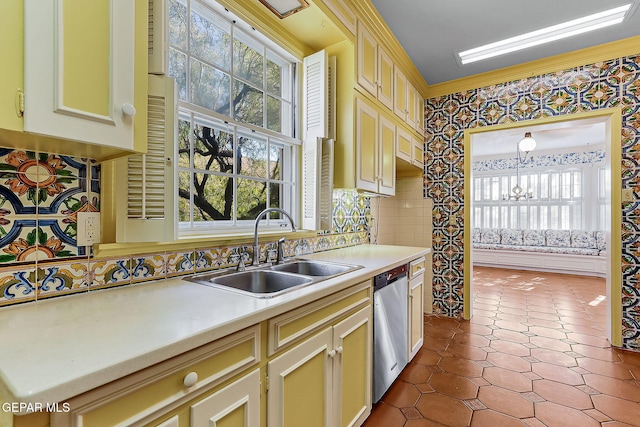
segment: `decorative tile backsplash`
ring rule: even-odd
[[[91,160],[15,150],[0,149],[0,306],[26,302],[44,298],[155,280],[235,266],[249,245],[226,247],[196,248],[186,250],[137,255],[108,259],[93,259],[85,247],[78,247],[76,241],[76,220],[78,211],[100,211],[100,166]],[[370,242],[368,221],[371,215],[369,199],[353,190],[335,190],[334,195],[334,208],[333,229],[321,232],[314,238],[289,240],[285,244],[285,256],[295,256]],[[261,253],[276,249],[274,243],[261,245]]]
[[[575,68],[470,90],[429,99],[425,101],[425,127],[429,138],[426,143],[425,158],[425,195],[434,200],[433,221],[433,260],[434,312],[452,316],[461,316],[463,308],[463,225],[460,220],[464,212],[463,185],[464,129],[570,114],[607,108],[620,108],[622,115],[622,186],[634,189],[636,201],[640,198],[640,63],[640,54],[591,64]],[[640,241],[640,203],[629,203],[623,206],[622,216],[623,278],[623,344],[625,348],[640,349],[640,258],[635,242]],[[621,236],[614,231],[614,238]]]
[[[76,236],[76,220],[78,211],[99,211],[99,167],[92,160],[19,150],[0,149],[0,266],[28,262],[59,259],[66,259],[85,256],[87,248],[77,245]]]

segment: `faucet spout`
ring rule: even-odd
[[[258,227],[261,220],[265,215],[271,212],[278,212],[285,216],[289,221],[291,225],[291,231],[295,233],[296,229],[294,223],[294,222],[289,213],[279,208],[267,208],[258,214],[255,221],[254,226],[254,239],[253,256],[252,265],[255,266],[259,265],[260,253],[259,245],[258,240]]]

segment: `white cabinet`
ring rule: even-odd
[[[361,425],[370,412],[371,400],[371,309],[370,304],[339,322],[319,332],[272,360],[268,364],[268,384],[267,427],[294,426],[321,427]]]
[[[424,338],[424,319],[423,315],[424,309],[424,274],[426,267],[426,259],[422,257],[411,262],[409,267],[408,298],[408,360],[410,360],[415,356],[422,346]]]
[[[405,164],[414,166],[421,169],[424,164],[424,142],[403,129],[399,127],[396,130],[396,157],[402,160]]]
[[[357,47],[357,81],[359,85],[376,98],[389,109],[393,109],[393,62],[391,58],[373,36],[361,22],[358,23]]]
[[[249,374],[235,381],[213,394],[192,405],[190,409],[190,427],[225,425],[229,427],[260,427],[260,370],[256,369]]]
[[[143,67],[135,52],[140,37],[146,41],[146,28],[135,28],[141,11],[136,2],[129,0],[76,0],[54,1],[24,0],[25,27],[24,54],[25,67],[24,88],[25,98],[24,131],[47,136],[125,150],[144,150],[144,139],[134,142],[134,118],[137,111],[146,117],[146,96],[137,98],[142,102],[136,103],[133,84],[137,81],[136,74],[143,72],[142,94],[146,93],[146,52]]]
[[[415,166],[422,169],[424,165],[424,140],[415,138],[412,138],[412,150],[411,163]]]
[[[395,124],[362,99],[358,98],[356,102],[356,119],[355,123],[356,151],[356,187],[362,190],[385,195],[395,195],[395,175],[396,170],[395,155]]]
[[[409,125],[413,129],[422,135],[424,131],[423,125],[424,117],[424,99],[398,67],[394,67],[394,96],[393,109],[395,114]]]

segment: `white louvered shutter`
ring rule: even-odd
[[[148,73],[153,74],[162,75],[166,74],[168,63],[168,42],[167,17],[166,15],[168,4],[167,0],[149,0],[148,7]]]
[[[175,95],[175,87],[173,78],[149,75],[148,113],[148,130],[147,153],[139,155],[134,155],[118,160],[116,179],[118,206],[116,236],[117,242],[140,242],[171,241],[176,239],[177,226],[176,222],[175,189],[174,151],[175,109],[174,103]]]
[[[330,115],[335,112],[335,106],[330,104],[331,99],[335,104],[335,95],[331,93],[331,83],[335,89],[335,79],[329,77],[329,60],[324,50],[304,58],[303,95],[303,121],[304,125],[303,144],[303,219],[302,224],[304,229],[330,229],[331,225],[333,178],[333,140],[327,139],[331,132],[335,132],[335,119]],[[332,64],[335,71],[335,57]]]

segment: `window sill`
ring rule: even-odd
[[[158,253],[224,246],[244,245],[253,246],[253,233],[239,233],[213,237],[194,237],[182,239],[170,242],[142,242],[120,243],[105,243],[94,245],[93,249],[94,255],[94,259],[100,259],[133,255]],[[259,243],[276,242],[279,238],[284,237],[290,240],[316,237],[319,231],[307,230],[302,230],[294,232],[277,230],[279,231],[265,231],[259,233]]]

